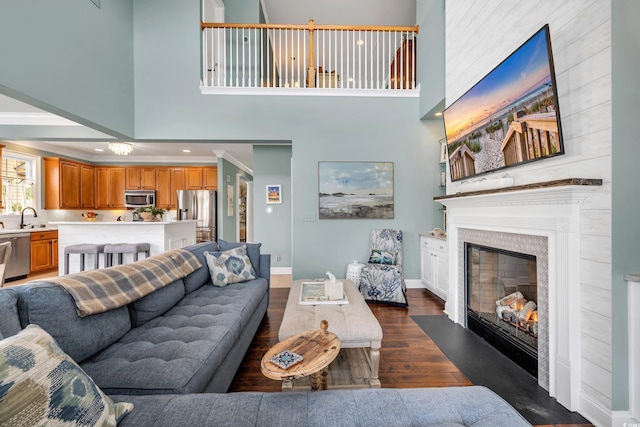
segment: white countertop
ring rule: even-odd
[[[62,221],[50,222],[50,224],[57,225],[89,225],[93,226],[98,225],[145,225],[143,226],[152,225],[166,225],[182,223],[197,222],[196,220],[182,220],[180,221]]]
[[[0,227],[0,235],[15,234],[26,234],[34,232],[41,232],[46,231],[57,230],[57,227],[52,227],[49,226],[45,227],[28,228],[22,229],[1,229]]]

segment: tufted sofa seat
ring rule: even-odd
[[[259,252],[259,244],[249,244],[249,256],[258,276],[256,279],[223,287],[213,287],[203,252],[219,250],[215,241],[184,248],[196,254],[202,265],[200,269],[126,306],[82,318],[78,317],[72,297],[58,285],[44,280],[16,286],[21,327],[33,323],[38,324],[54,338],[63,351],[73,358],[105,393],[129,395],[198,393],[203,392],[226,392],[266,312],[269,299],[270,257]],[[226,247],[235,245],[225,242]],[[117,269],[125,266],[110,267]]]
[[[111,396],[115,401],[131,401],[136,409],[125,417],[119,427],[138,426],[171,427],[176,426],[257,427],[261,426],[340,427],[410,426],[439,427],[525,427],[531,425],[503,399],[484,386],[434,388],[335,390],[316,392],[299,392],[273,393],[251,392],[219,394],[160,396]]]

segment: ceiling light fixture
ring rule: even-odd
[[[95,148],[94,150],[99,152],[103,152],[105,150],[101,148]]]
[[[439,117],[443,115],[443,113],[441,112],[436,112],[434,115],[437,117]]]
[[[359,39],[357,42],[357,45],[361,46],[364,45],[364,41],[363,39]]]
[[[192,150],[186,149],[181,150],[185,153],[190,153],[191,151]]]
[[[119,155],[127,155],[132,152],[133,148],[133,144],[126,142],[109,142],[108,147],[114,154]]]

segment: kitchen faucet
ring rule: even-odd
[[[38,216],[36,210],[32,207],[24,207],[26,208],[22,209],[21,215],[21,219],[19,227],[20,229],[24,229],[25,228],[27,224],[24,223],[24,212],[27,210],[32,210],[34,218]]]

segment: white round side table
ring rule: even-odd
[[[359,287],[361,276],[361,271],[365,264],[360,263],[359,264],[357,260],[352,263],[348,264],[347,268],[346,279],[350,280],[358,287]]]

